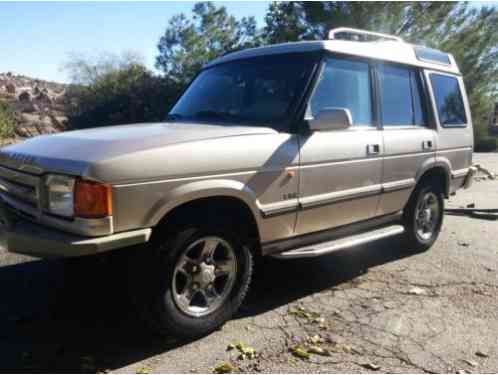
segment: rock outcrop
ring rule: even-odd
[[[9,72],[7,73],[0,73],[0,99],[8,102],[13,109],[16,122],[16,139],[8,140],[3,140],[2,144],[15,142],[25,138],[37,135],[59,132],[65,129],[67,121],[64,111],[64,105],[66,85],[27,77]]]

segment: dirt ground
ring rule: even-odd
[[[195,342],[179,343],[174,338],[160,339],[149,336],[131,312],[123,291],[122,280],[90,271],[75,281],[65,278],[61,261],[41,260],[0,252],[0,372],[124,372],[128,373],[173,372],[212,372],[217,365],[229,362],[236,371],[251,372],[498,372],[498,225],[493,217],[447,216],[439,239],[429,252],[414,255],[394,238],[313,260],[265,260],[258,266],[251,291],[239,314],[220,330]],[[477,181],[470,190],[460,192],[448,202],[447,207],[458,207],[473,203],[478,207],[498,208],[498,180]],[[498,173],[498,154],[475,154],[475,161]],[[257,350],[254,358],[241,359],[239,349],[226,350],[229,345],[241,343]],[[302,358],[290,352],[297,347],[324,353]]]

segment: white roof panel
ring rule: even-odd
[[[342,54],[357,56],[398,63],[411,65],[425,68],[438,70],[456,74],[460,74],[458,67],[452,55],[448,54],[450,65],[424,60],[419,60],[415,54],[414,45],[397,41],[383,41],[363,42],[334,39],[332,40],[295,42],[279,44],[262,47],[248,49],[236,52],[230,53],[214,60],[205,66],[210,66],[230,61],[260,56],[288,53],[293,53],[308,52],[320,50],[325,50]]]

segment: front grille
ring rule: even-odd
[[[39,185],[40,181],[39,177],[35,176],[16,170],[0,166],[0,194],[5,201],[16,209],[32,216],[36,214],[40,209],[40,204]]]

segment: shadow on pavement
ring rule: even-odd
[[[183,345],[173,339],[154,338],[144,329],[135,316],[126,296],[122,280],[107,273],[89,269],[74,279],[64,272],[62,261],[35,260],[27,262],[0,267],[0,372],[90,372],[110,370],[126,366]],[[306,296],[341,284],[367,272],[369,268],[397,260],[407,255],[397,240],[389,239],[366,246],[335,253],[326,257],[304,260],[280,260],[265,258],[259,262],[247,300],[236,319],[263,313]]]

